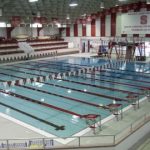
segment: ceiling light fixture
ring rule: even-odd
[[[66,19],[69,20],[70,18],[69,14],[68,13]]]
[[[102,8],[103,10],[104,6],[104,2],[101,2],[100,4],[100,8]]]
[[[61,28],[61,24],[60,23],[56,23],[56,26],[59,28]]]
[[[82,17],[86,17],[86,13],[81,15]]]
[[[146,4],[150,4],[150,0],[147,0],[146,3]]]
[[[79,5],[78,4],[76,0],[71,0],[70,4],[69,5],[70,7],[74,7]]]
[[[116,7],[120,5],[118,4],[117,2],[115,5]]]
[[[29,2],[37,2],[39,0],[29,0]]]

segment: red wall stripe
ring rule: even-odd
[[[116,36],[116,13],[112,13],[111,16],[111,36]]]
[[[146,34],[145,37],[150,37],[150,34]]]
[[[70,36],[70,27],[67,27],[66,30],[66,36]]]
[[[82,24],[82,36],[86,36],[86,25],[84,24]]]
[[[78,24],[74,24],[74,35],[75,37],[78,36]]]
[[[103,16],[101,16],[100,20],[101,18],[101,36],[105,36],[105,21],[106,19],[104,14]]]
[[[59,28],[59,33],[62,37],[62,31],[63,31],[67,28]]]
[[[37,36],[40,36],[40,30],[42,30],[42,28],[41,27],[37,27]]]
[[[147,11],[150,11],[150,5],[147,5]]]
[[[95,23],[96,25],[96,20],[94,18],[91,22],[91,36],[95,36],[96,34],[96,26]]]
[[[7,27],[6,29],[7,39],[10,39],[11,37],[11,33],[14,28],[15,27]]]

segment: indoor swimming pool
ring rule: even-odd
[[[35,77],[43,76],[47,76],[51,74],[68,72],[71,71],[76,71],[83,68],[103,65],[112,63],[116,61],[94,58],[63,57],[62,58],[33,61],[21,63],[17,63],[3,66],[0,67],[0,112],[1,112],[16,119],[35,127],[46,132],[59,137],[69,137],[78,133],[87,127],[86,121],[83,115],[92,114],[100,115],[102,119],[103,119],[111,115],[111,112],[100,107],[100,105],[106,105],[114,103],[118,103],[125,107],[129,105],[127,97],[130,93],[139,95],[139,98],[143,98],[142,90],[145,88],[150,88],[150,63],[124,62],[121,67],[113,68],[104,68],[100,71],[88,72],[72,76],[68,76],[41,81],[33,81],[29,83],[25,83],[22,85],[9,86],[3,87],[2,82],[31,78],[34,80]],[[100,120],[97,117],[97,122]]]

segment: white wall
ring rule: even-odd
[[[86,36],[91,36],[91,24],[89,23],[87,24],[86,25]]]
[[[23,27],[16,27],[12,30],[11,35],[11,37],[15,37],[19,35],[25,35],[32,36],[33,34],[33,37],[37,37],[37,28]],[[54,35],[59,34],[59,29],[56,27],[45,27],[41,30],[40,31],[40,36],[49,35]],[[5,37],[7,36],[6,32],[6,28],[2,27],[0,29],[0,37]],[[65,37],[66,34],[65,29],[63,32]]]
[[[74,35],[74,25],[71,25],[70,28],[70,36],[73,37]]]
[[[69,42],[70,43],[74,43],[74,48],[80,48],[80,37],[64,37],[65,41]]]
[[[101,29],[100,31],[101,24],[100,19],[100,18],[98,19],[96,19],[96,36],[100,36]]]
[[[34,28],[30,29],[32,28],[27,28],[28,34],[29,35],[35,37],[37,37],[37,28]]]
[[[5,37],[5,39],[7,35],[6,34],[6,28],[0,28],[0,37]]]
[[[82,24],[78,24],[78,36],[81,37],[82,35]]]
[[[15,37],[19,35],[27,35],[27,28],[25,27],[16,27],[12,30],[11,35],[11,37]]]
[[[57,27],[43,27],[45,28],[41,29],[39,34],[41,35],[39,36],[47,36],[59,34],[59,31]]]
[[[26,35],[30,36],[37,37],[37,28],[23,27],[17,27],[13,29],[11,33],[11,37],[15,37],[19,35]]]
[[[64,37],[66,37],[66,29],[63,29],[62,33],[61,31],[61,36]]]
[[[116,18],[116,36],[121,36],[121,13],[117,13]]]
[[[110,36],[111,34],[111,16],[109,15],[106,16],[105,25],[105,36]]]

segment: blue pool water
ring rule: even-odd
[[[79,132],[87,127],[84,119],[80,118],[80,116],[88,114],[99,114],[103,119],[112,114],[107,110],[97,107],[100,104],[106,105],[112,103],[114,99],[120,100],[116,103],[121,103],[124,107],[128,105],[126,101],[126,97],[129,92],[139,93],[141,92],[141,88],[146,87],[150,88],[150,65],[147,63],[136,63],[130,62],[128,63],[124,63],[120,68],[112,69],[104,69],[100,72],[96,71],[95,75],[89,73],[83,74],[77,76],[65,77],[64,79],[60,79],[50,80],[42,82],[27,83],[24,85],[9,87],[4,88],[1,83],[0,88],[1,88],[0,95],[0,112],[4,113],[15,118],[47,132],[55,135],[61,137],[66,137],[71,136]],[[112,63],[113,61],[91,58],[78,58],[70,57],[68,58],[64,57],[51,60],[35,61],[3,66],[0,67],[0,82],[22,79],[27,78],[32,78],[40,76],[46,76],[55,73],[71,71],[90,66],[100,66],[100,65]],[[56,130],[57,127],[61,127],[63,126],[65,130]],[[140,98],[144,97],[140,94]],[[46,107],[51,106],[53,107]]]

